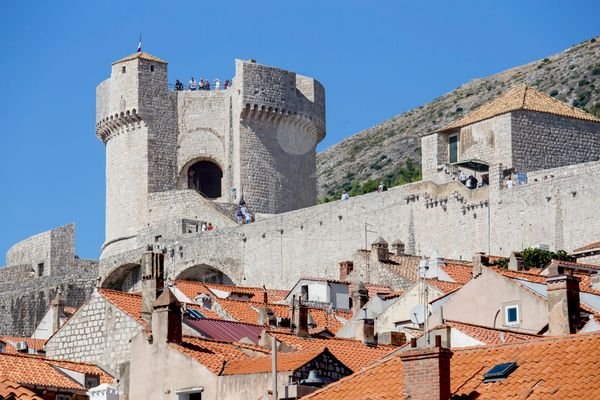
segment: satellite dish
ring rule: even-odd
[[[413,323],[418,324],[423,324],[428,316],[428,311],[425,304],[418,304],[411,309],[410,314],[410,318]]]

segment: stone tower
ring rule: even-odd
[[[102,251],[102,258],[119,254],[140,246],[135,237],[154,222],[164,210],[172,218],[186,218],[183,211],[175,216],[181,192],[185,192],[186,199],[197,197],[194,202],[238,203],[243,197],[252,212],[274,214],[314,205],[316,201],[316,146],[325,136],[325,99],[323,86],[314,79],[251,61],[236,60],[236,74],[227,90],[174,91],[169,89],[166,62],[147,53],[139,52],[112,63],[111,77],[97,87],[96,136],[106,145],[106,236]],[[162,203],[156,204],[156,197],[161,197]]]

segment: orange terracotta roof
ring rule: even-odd
[[[535,339],[541,337],[540,335],[530,334],[503,329],[494,329],[487,327],[454,321],[450,321],[446,320],[444,324],[456,329],[477,340],[487,345],[494,345],[506,343],[512,343]]]
[[[440,281],[440,280],[436,278],[437,279],[427,279],[427,283],[435,287],[440,290],[445,294],[448,294],[455,291],[459,289],[463,286],[463,284],[454,282]]]
[[[98,291],[103,297],[139,323],[145,326],[149,324],[142,318],[141,312],[142,310],[142,298],[140,294],[124,292],[102,288]]]
[[[238,300],[218,299],[214,299],[224,310],[230,317],[240,322],[256,324],[258,319],[258,309],[265,304],[255,302]],[[336,310],[332,316],[325,310],[317,308],[309,308],[309,314],[315,323],[317,328],[328,328],[331,332],[336,333],[342,328],[345,322],[339,319],[347,320],[351,318],[352,312]],[[275,313],[278,318],[290,318],[290,306],[281,304],[266,304]]]
[[[445,260],[444,265],[440,268],[445,272],[456,282],[464,285],[471,280],[472,276],[472,263],[464,261],[450,260]]]
[[[46,359],[47,363],[54,366],[86,374],[98,375],[100,379],[100,383],[103,384],[104,383],[109,384],[113,383],[114,379],[112,376],[102,369],[95,365],[90,363],[78,362],[70,361],[66,360]]]
[[[419,264],[422,258],[418,256],[408,255],[400,255],[389,254],[389,262],[381,264],[386,268],[390,270],[397,275],[407,279],[408,281],[413,282],[417,281],[419,278]]]
[[[272,371],[272,358],[270,354],[267,356],[233,360],[228,362],[224,368],[223,375],[253,374],[269,372]],[[318,349],[309,351],[299,351],[288,353],[281,352],[277,353],[277,372],[290,371],[294,371],[313,360],[318,356],[323,353],[324,349]]]
[[[174,285],[190,299],[193,300],[200,294],[206,294],[215,297],[211,289],[220,290],[220,291],[240,293],[250,295],[253,301],[262,302],[263,298],[263,294],[265,289],[256,287],[248,287],[199,282],[195,281],[177,280]],[[266,289],[267,293],[268,302],[277,302],[282,300],[288,295],[288,290]]]
[[[269,332],[269,335],[274,336],[278,341],[291,346],[299,350],[311,351],[326,348],[341,362],[353,371],[357,371],[376,360],[377,360],[397,349],[397,346],[385,345],[368,346],[357,340],[338,338],[305,338],[290,334],[273,332]]]
[[[0,399],[6,399],[13,398],[16,400],[43,400],[43,398],[39,396],[34,392],[29,389],[7,379],[0,379]]]
[[[170,343],[169,345],[182,353],[188,357],[198,362],[215,374],[220,375],[228,361],[243,359],[246,360],[253,358],[258,354],[270,354],[269,350],[259,346],[240,343],[233,343],[193,337],[185,336],[181,345]]]
[[[160,63],[167,64],[167,62],[159,58],[147,53],[143,52],[137,52],[130,55],[112,63],[112,65],[114,65],[122,62],[129,61],[136,59],[141,59],[149,61],[152,61]]]
[[[581,247],[577,248],[573,250],[574,253],[585,252],[592,250],[600,250],[600,241],[596,242],[594,242]]]
[[[530,400],[555,399],[600,399],[600,334],[574,335],[555,338],[533,340],[511,344],[460,349],[454,349],[450,370],[452,394],[470,399],[486,400],[491,399],[526,399]],[[404,399],[403,364],[398,354],[375,363],[364,370],[347,377],[305,397],[305,399],[349,400],[358,398],[371,400]],[[490,383],[482,383],[483,375],[494,366],[506,362],[516,362],[518,367],[503,380]]]
[[[440,131],[452,130],[476,123],[487,119],[510,112],[519,110],[523,110],[539,112],[565,117],[595,122],[600,122],[600,118],[565,103],[525,85],[518,85],[509,90],[487,103],[441,129]]]
[[[45,339],[36,339],[28,337],[11,336],[7,335],[0,336],[0,341],[6,344],[5,352],[14,354],[18,353],[15,346],[19,342],[25,342],[29,348],[38,351],[44,351]]]
[[[93,373],[101,376],[108,376],[105,372],[92,364],[68,362],[53,360],[49,360],[45,358],[31,355],[10,354],[0,353],[0,376],[4,378],[20,384],[40,386],[81,391],[86,391],[84,387],[57,370],[55,367],[61,367],[77,371]]]
[[[542,275],[539,275],[539,269],[536,269],[536,272],[532,272],[532,270],[526,271],[516,271],[510,270],[494,267],[489,268],[500,274],[509,278],[517,280],[523,280],[535,283],[546,284],[546,277]],[[600,295],[600,290],[596,290],[591,287],[592,282],[589,274],[582,274],[574,273],[574,275],[580,279],[580,292],[590,293],[591,294]]]

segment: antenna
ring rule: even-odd
[[[423,324],[426,320],[427,316],[427,309],[425,304],[418,304],[412,308],[410,312],[410,316],[411,322],[418,325]]]

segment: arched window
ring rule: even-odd
[[[216,164],[210,161],[203,160],[191,165],[188,170],[188,188],[196,190],[209,199],[215,199],[221,197],[221,182],[223,175],[221,168]]]

